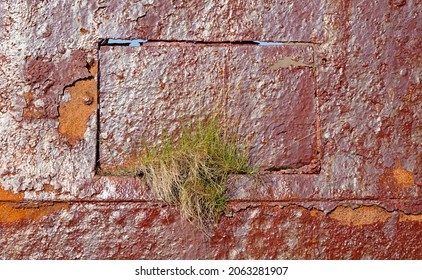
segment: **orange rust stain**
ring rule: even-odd
[[[0,186],[0,201],[20,201],[24,200],[24,194],[22,193],[18,193],[16,194],[11,191],[5,190]]]
[[[70,101],[64,104],[61,104],[59,108],[59,125],[58,132],[66,136],[70,144],[74,145],[79,141],[83,139],[89,118],[92,114],[96,112],[97,104],[97,85],[95,79],[90,79],[88,80],[81,80],[76,82],[74,86],[68,88],[68,91],[71,97]],[[93,71],[97,71],[94,68]]]
[[[38,190],[34,192],[38,195],[44,192],[49,193],[55,193],[55,189],[54,186],[53,186],[49,184],[44,184],[43,186],[43,190],[41,191],[42,190],[38,191]]]
[[[93,63],[89,65],[89,69],[88,69],[91,75],[94,77],[97,75],[98,69],[98,62],[94,61],[96,62],[93,62]]]
[[[413,174],[409,171],[405,169],[400,165],[398,165],[398,167],[393,170],[393,174],[394,178],[398,185],[399,185],[404,188],[408,188],[414,186],[414,182],[415,183]]]
[[[373,224],[379,222],[384,222],[388,220],[391,216],[389,212],[382,208],[378,206],[362,206],[358,208],[354,209],[342,206],[338,206],[334,211],[329,214],[329,217],[336,220],[342,224],[353,226],[357,226]]]
[[[46,116],[46,114],[43,108],[36,108],[33,103],[33,92],[28,92],[24,94],[25,102],[26,100],[27,105],[23,110],[23,117],[25,118],[32,119],[37,119],[42,118]]]
[[[321,211],[316,209],[312,209],[311,211],[310,209],[310,215],[313,217],[322,217],[326,215]]]
[[[85,34],[89,32],[88,30],[84,28],[80,28],[80,32],[81,34]]]
[[[400,212],[399,218],[399,222],[410,221],[418,222],[422,222],[422,214],[406,214],[402,212]]]
[[[47,192],[54,192],[54,186],[53,186],[49,184],[44,184],[43,187],[44,187],[44,191]]]
[[[409,171],[402,167],[398,160],[394,168],[389,168],[385,169],[384,173],[379,177],[379,183],[383,186],[388,186],[392,192],[396,195],[400,194],[403,190],[415,186],[415,179],[413,173]]]
[[[27,207],[22,207],[22,205],[18,203],[0,203],[0,223],[11,223],[19,221],[26,220],[38,221],[43,217],[51,214],[60,210],[69,208],[69,203],[54,203],[50,204],[38,205],[30,207],[26,206]]]

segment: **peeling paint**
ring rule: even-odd
[[[391,213],[382,208],[378,206],[362,206],[355,209],[343,206],[339,206],[329,214],[329,217],[336,220],[342,224],[353,226],[369,225],[380,222],[385,222],[391,217]]]
[[[78,141],[82,140],[87,129],[89,117],[97,110],[97,85],[96,81],[93,77],[97,72],[97,66],[96,64],[89,68],[92,78],[77,81],[73,86],[71,86],[66,89],[70,97],[69,101],[61,104],[59,108],[59,126],[58,130],[62,135],[66,136],[70,144],[75,145]]]

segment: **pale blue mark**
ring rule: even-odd
[[[262,46],[280,46],[284,44],[281,42],[275,42],[259,41],[253,41],[253,42],[258,44]]]
[[[108,39],[107,45],[119,45],[136,46],[141,46],[142,44],[147,42],[147,40],[139,39],[130,40],[120,39]]]
[[[148,42],[147,40],[141,39],[125,40],[127,39],[108,39],[105,44],[108,45],[116,45],[135,46],[140,46],[144,43]],[[257,40],[252,42],[254,43],[261,46],[280,46],[284,44],[281,42],[260,41],[259,41]]]
[[[131,42],[129,46],[141,46],[142,44],[147,42],[147,40],[139,39],[135,39],[137,40],[131,40]]]

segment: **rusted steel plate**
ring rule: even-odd
[[[296,168],[310,163],[314,158],[316,149],[315,124],[316,115],[315,96],[315,86],[313,68],[313,50],[311,46],[270,46],[213,44],[209,45],[182,43],[148,43],[140,47],[102,47],[100,66],[100,140],[99,151],[101,168],[105,170],[126,162],[138,151],[143,149],[145,145],[153,146],[157,144],[165,133],[174,135],[182,125],[203,117],[218,113],[229,132],[239,136],[248,148],[251,163],[262,169]]]
[[[7,259],[422,259],[422,217],[418,215],[407,215],[399,211],[389,212],[377,206],[363,206],[356,208],[340,206],[327,215],[320,211],[294,206],[251,204],[231,204],[218,225],[208,236],[181,218],[177,209],[144,203],[97,203],[51,204],[32,207],[9,203],[0,203],[1,214],[7,212],[8,216],[0,215],[0,259]]]
[[[323,24],[325,14],[321,10],[324,6],[324,1],[318,0],[310,1],[280,0],[259,1],[251,0],[209,1],[205,0],[195,1],[141,1],[136,3],[114,0],[100,6],[95,12],[96,19],[101,22],[99,29],[99,35],[103,38],[136,38],[160,40],[227,41],[250,41],[255,40],[317,42],[322,40],[325,30],[318,27]]]

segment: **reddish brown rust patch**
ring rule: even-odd
[[[50,62],[39,57],[33,59],[30,57],[28,57],[26,63],[24,73],[25,79],[30,83],[41,83],[45,81],[51,74],[52,71],[54,67],[51,62]]]
[[[391,216],[389,212],[382,208],[378,206],[362,206],[355,209],[350,208],[341,206],[338,206],[334,211],[329,214],[329,217],[336,220],[342,224],[353,226],[357,226],[366,225],[372,224],[380,222],[382,223],[387,221]]]
[[[95,80],[91,77],[90,79],[77,81],[74,86],[72,86],[67,89],[71,97],[70,101],[61,105],[59,108],[59,133],[66,136],[70,144],[74,145],[79,141],[83,139],[85,131],[86,131],[89,118],[92,114],[96,112],[97,104],[97,85]],[[97,66],[95,65],[90,68],[91,75],[97,71]]]

